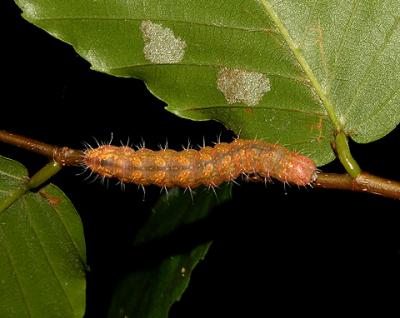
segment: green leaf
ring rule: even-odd
[[[211,242],[202,243],[190,242],[187,237],[176,234],[180,232],[190,232],[191,227],[197,222],[204,220],[212,208],[230,198],[230,186],[225,185],[216,190],[216,195],[204,189],[193,191],[192,198],[189,194],[177,189],[171,190],[167,196],[162,197],[153,209],[150,217],[138,235],[135,241],[135,246],[143,251],[145,256],[154,251],[152,267],[148,265],[137,269],[122,280],[115,293],[109,313],[109,318],[124,317],[159,318],[168,316],[168,312],[173,303],[179,300],[182,294],[188,285],[191,273],[200,260],[205,257]],[[182,245],[186,246],[185,250],[168,253],[168,250],[173,250]],[[165,258],[157,261],[160,252],[164,253]],[[153,248],[158,244],[160,248]],[[140,262],[146,262],[142,258]]]
[[[21,191],[29,180],[25,167],[16,162],[0,156],[0,203],[20,192],[19,198],[7,209],[0,211],[0,317],[4,318],[27,317],[33,318],[60,317],[82,317],[85,309],[85,268],[86,256],[82,225],[79,216],[69,200],[62,191],[53,185],[49,185],[34,192],[27,192]]]
[[[43,0],[15,0],[22,9],[25,18],[56,37],[73,45],[77,52],[92,64],[93,69],[115,75],[143,79],[154,94],[168,103],[168,110],[180,116],[196,120],[216,119],[246,138],[258,138],[280,143],[309,155],[320,165],[333,160],[334,156],[330,144],[336,131],[342,131],[357,141],[366,143],[380,138],[389,132],[399,123],[400,51],[400,34],[399,30],[400,2],[396,0],[381,1],[303,0],[249,0],[245,1],[231,0],[140,0],[135,1]]]

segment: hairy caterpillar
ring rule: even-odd
[[[155,151],[144,148],[136,150],[126,146],[119,147],[110,145],[104,145],[97,148],[85,150],[84,164],[91,170],[106,178],[118,178],[121,182],[132,183],[145,186],[151,184],[168,188],[172,187],[193,188],[203,185],[208,186],[216,186],[227,181],[232,181],[242,174],[249,175],[266,179],[273,178],[280,181],[302,186],[310,184],[315,180],[317,170],[313,161],[309,158],[288,150],[282,146],[257,140],[237,139],[230,143],[219,143],[212,147],[204,147],[199,150],[189,149],[178,151],[167,149]]]

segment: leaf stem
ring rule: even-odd
[[[54,161],[47,164],[23,184],[20,186],[13,192],[4,200],[0,204],[0,214],[8,208],[17,200],[28,191],[38,187],[50,179],[54,175],[61,170],[62,166],[58,163]]]
[[[351,177],[355,178],[356,177],[361,173],[361,170],[358,164],[354,159],[352,156],[349,148],[347,136],[342,132],[339,132],[336,136],[335,141],[335,145],[337,154],[340,161],[344,167]]]
[[[37,188],[38,187],[42,184],[44,183],[61,170],[62,166],[58,163],[54,161],[52,161],[47,164],[35,174],[31,177],[27,185],[28,190]]]

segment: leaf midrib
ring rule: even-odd
[[[307,111],[299,109],[292,109],[280,107],[275,107],[257,106],[256,108],[252,108],[253,111],[265,110],[269,110],[285,112],[298,113],[307,115],[311,116],[315,116],[326,117],[326,114],[325,114],[321,112],[315,112]],[[179,108],[179,111],[195,111],[212,110],[221,108],[222,109],[227,109],[225,108],[234,109],[239,109],[248,108],[248,107],[240,105],[220,105],[204,106],[198,105],[200,106],[196,106],[188,108]],[[172,107],[168,106],[168,108],[175,110],[174,107]]]
[[[342,125],[337,117],[332,103],[324,92],[316,77],[311,68],[307,62],[305,58],[301,53],[301,49],[297,47],[284,24],[273,9],[271,4],[266,0],[258,0],[264,9],[265,12],[274,24],[288,46],[291,52],[299,64],[303,71],[310,81],[310,85],[315,91],[321,102],[323,106],[326,110],[329,117],[337,131],[342,131]]]
[[[130,21],[139,22],[143,21],[147,19],[156,22],[177,23],[195,25],[205,27],[209,27],[227,29],[237,30],[247,32],[252,32],[267,33],[278,34],[275,30],[268,28],[251,28],[242,26],[238,26],[221,24],[217,24],[207,23],[195,21],[189,21],[174,19],[153,19],[149,17],[138,18],[130,17],[114,17],[92,16],[82,16],[78,17],[74,16],[68,17],[41,17],[33,16],[32,19],[33,20],[41,22],[56,21],[115,21],[119,22],[124,21]]]

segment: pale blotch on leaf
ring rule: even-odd
[[[258,104],[265,93],[271,90],[270,80],[264,74],[240,69],[234,69],[223,67],[218,74],[217,87],[224,95],[229,104],[237,103],[241,102],[249,106],[254,106]]]
[[[34,4],[29,3],[31,2],[26,2],[21,5],[21,7],[23,11],[25,16],[28,17],[33,17],[37,15],[39,15],[38,6]]]
[[[145,58],[151,62],[157,64],[170,64],[179,63],[184,57],[186,45],[185,41],[180,38],[175,36],[171,29],[164,27],[160,24],[154,23],[148,20],[141,22],[140,29],[143,34],[143,37],[145,45],[143,50]]]

